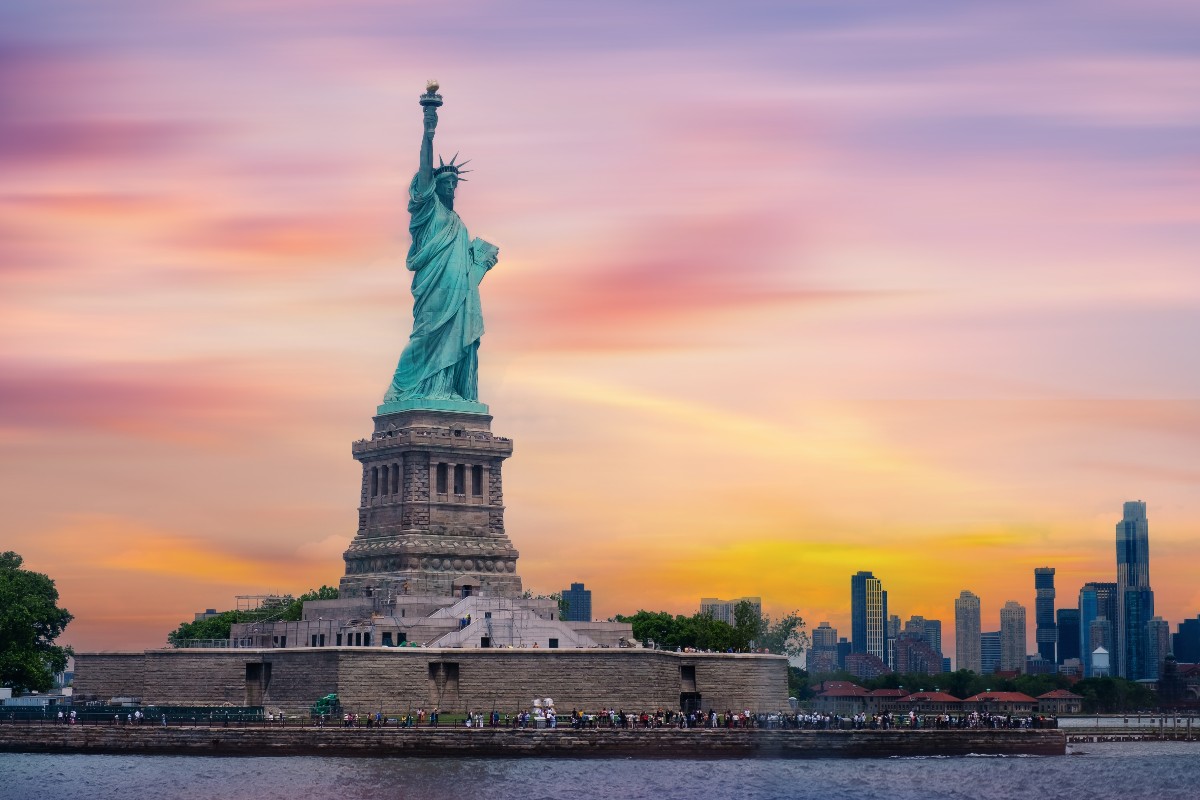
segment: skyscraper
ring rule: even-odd
[[[1100,643],[1093,643],[1091,636],[1093,622],[1098,618],[1104,618],[1111,627],[1117,618],[1117,584],[1104,582],[1088,582],[1081,587],[1079,595],[1081,654],[1086,675],[1091,675],[1091,654]],[[1112,646],[1111,640],[1102,644],[1111,652]]]
[[[1035,585],[1035,636],[1038,652],[1045,661],[1055,664],[1056,658],[1057,630],[1054,605],[1056,596],[1054,584],[1055,569],[1051,567],[1042,567],[1034,569]]]
[[[963,590],[955,601],[955,628],[956,648],[955,668],[970,670],[980,674],[983,670],[981,656],[981,609],[980,598],[968,590]]]
[[[886,611],[886,592],[884,592],[885,616],[885,650],[886,656],[885,661],[890,669],[896,670],[895,659],[895,644],[902,630],[901,618],[897,615],[888,615]]]
[[[1172,635],[1172,650],[1178,663],[1200,663],[1200,615],[1193,619],[1187,619],[1180,623],[1176,633]]]
[[[584,583],[571,583],[569,589],[563,590],[561,594],[566,606],[566,612],[563,619],[569,621],[579,621],[588,622],[592,621],[592,600],[591,591],[584,588]]]
[[[820,673],[836,671],[839,667],[838,662],[838,639],[837,630],[831,627],[830,622],[824,621],[812,632],[812,645],[807,662],[807,668],[810,673]]]
[[[1057,627],[1058,631],[1057,658],[1060,665],[1069,659],[1081,659],[1080,618],[1079,608],[1059,608],[1057,612]]]
[[[1001,671],[1011,671],[1024,672],[1026,664],[1026,609],[1015,601],[1008,601],[1000,612],[1000,642],[1001,646],[1000,667]]]
[[[1151,673],[1150,677],[1160,678],[1163,664],[1171,648],[1171,637],[1168,623],[1162,616],[1155,616],[1147,622],[1148,658],[1147,668]]]
[[[726,600],[715,598],[700,598],[700,613],[709,615],[714,619],[731,625],[735,625],[735,614],[738,604],[745,602],[750,604],[757,615],[761,617],[761,598],[757,596],[748,596]]]
[[[870,653],[881,660],[885,658],[885,638],[884,623],[886,612],[886,596],[882,589],[881,581],[869,571],[860,571],[851,577],[852,651]]]
[[[940,620],[927,620],[925,622],[925,639],[933,650],[939,653],[943,653],[942,646],[942,624]]]
[[[1116,524],[1116,545],[1118,601],[1116,632],[1115,675],[1134,680],[1152,677],[1150,665],[1150,647],[1147,624],[1154,615],[1154,598],[1149,579],[1148,521],[1146,514],[1146,504],[1141,501],[1124,502],[1122,520]]]
[[[1001,631],[992,631],[980,633],[981,674],[991,674],[1000,668],[1001,646]]]
[[[1098,648],[1102,648],[1111,655],[1115,638],[1114,627],[1110,620],[1100,615],[1091,621],[1089,628],[1089,643],[1090,649],[1089,656],[1095,653]],[[1105,675],[1111,675],[1111,659],[1105,666]],[[1091,661],[1089,657],[1089,667],[1096,667]],[[1093,674],[1094,669],[1088,673]]]

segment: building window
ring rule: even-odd
[[[391,467],[391,474],[392,478],[391,485],[391,493],[395,494],[399,492],[400,478],[400,468],[398,464],[393,464]]]
[[[340,632],[336,634],[336,645],[341,647],[342,643],[342,635]]]
[[[354,645],[357,646],[362,646],[362,633],[357,631],[354,635],[354,640],[355,638]]]
[[[312,648],[317,646],[317,635],[312,633],[311,638],[311,644]]]
[[[471,492],[473,496],[482,496],[483,492],[483,467],[479,465],[472,466]]]
[[[379,490],[379,471],[377,467],[372,467],[371,472],[371,496],[373,497],[378,496]]]
[[[436,494],[447,494],[448,472],[448,465],[445,463],[438,463],[436,471]]]
[[[556,638],[550,638],[548,641],[548,648],[558,648],[559,644],[559,640]]]
[[[371,644],[371,636],[370,632],[363,633],[363,645],[369,647]]]
[[[321,633],[323,634],[319,634],[318,641],[319,641],[319,645],[317,646],[324,647],[325,645],[325,634]]]
[[[384,632],[382,635],[382,645],[385,647],[392,647],[392,632]]]
[[[454,494],[460,495],[465,493],[465,465],[459,464],[454,467]]]

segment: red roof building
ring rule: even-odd
[[[1032,714],[1037,702],[1034,698],[1019,692],[984,692],[967,698],[962,701],[964,710],[986,713],[1010,714],[1027,715]]]
[[[964,701],[946,693],[938,691],[925,691],[911,694],[904,698],[900,705],[903,710],[911,710],[919,714],[961,713]]]
[[[1083,697],[1064,689],[1060,689],[1042,694],[1037,697],[1039,714],[1081,714]]]
[[[866,711],[870,714],[882,713],[899,710],[898,702],[910,694],[906,689],[876,689],[867,693],[866,700]]]
[[[822,684],[823,689],[813,698],[813,710],[819,713],[834,714],[842,716],[851,716],[865,711],[867,699],[869,692],[862,687],[851,683],[836,681],[827,681]]]

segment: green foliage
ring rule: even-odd
[[[843,680],[857,683],[867,689],[894,688],[902,687],[912,692],[938,690],[962,699],[988,691],[1001,692],[1019,692],[1034,698],[1057,689],[1067,689],[1084,698],[1082,704],[1084,713],[1121,713],[1154,708],[1156,703],[1155,695],[1142,684],[1116,677],[1092,678],[1073,683],[1065,676],[1056,674],[1044,675],[1019,675],[1010,678],[992,674],[981,675],[965,669],[936,675],[914,674],[891,674],[863,682],[846,672],[812,675],[813,683],[828,680]]]
[[[650,612],[640,609],[636,614],[628,616],[617,615],[616,620],[632,624],[634,639],[644,642],[651,640],[662,649],[691,648],[724,651],[729,649],[744,650],[748,640],[742,639],[732,625],[713,619],[711,615],[697,613],[690,617],[679,615],[674,616],[666,612]]]
[[[805,630],[805,621],[794,611],[773,622],[765,614],[762,621],[763,632],[758,636],[758,646],[776,654],[786,655],[790,658],[797,658],[808,649],[810,642],[809,637]]]
[[[299,621],[302,617],[303,602],[311,600],[337,599],[340,593],[337,588],[323,585],[318,589],[309,591],[296,598],[286,597],[275,603],[269,603],[258,609],[250,611],[229,610],[205,619],[182,623],[167,635],[168,644],[177,647],[187,640],[220,640],[230,638],[232,624],[265,621]]]
[[[229,638],[232,624],[250,621],[251,612],[241,612],[232,610],[222,612],[214,616],[190,622],[183,622],[174,630],[167,634],[168,643],[178,648],[185,640],[202,639],[220,640]]]
[[[1152,692],[1143,685],[1120,678],[1104,677],[1084,679],[1072,686],[1071,690],[1084,698],[1082,705],[1085,713],[1123,713],[1156,708],[1157,700]]]
[[[309,591],[289,602],[279,619],[283,621],[298,621],[302,619],[303,602],[314,600],[326,600],[339,599],[339,588],[323,585],[318,589]]]
[[[691,648],[703,650],[743,652],[753,647],[768,649],[772,653],[798,657],[808,645],[808,637],[804,630],[804,621],[794,611],[773,624],[768,616],[758,614],[753,604],[743,600],[734,607],[734,625],[717,620],[708,614],[698,613],[691,616],[673,615],[665,611],[653,612],[642,610],[630,616],[617,615],[615,620],[630,623],[633,628],[633,639],[644,642],[652,640],[662,649]]]
[[[734,623],[733,627],[737,634],[739,644],[744,643],[744,648],[739,646],[738,650],[753,646],[760,646],[759,641],[766,632],[768,622],[755,605],[748,601],[742,600],[735,604],[733,613]]]
[[[788,676],[788,689],[790,697],[794,697],[801,702],[812,698],[815,693],[810,684],[810,676],[808,672],[802,669],[795,667],[789,667]]]
[[[54,674],[65,669],[68,657],[72,654],[70,648],[53,644],[73,617],[68,611],[57,607],[59,596],[53,580],[43,574],[21,569],[23,558],[11,550],[0,554],[0,685],[11,687],[17,693],[48,690],[52,687]]]

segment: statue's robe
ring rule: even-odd
[[[385,396],[385,402],[408,399],[477,400],[477,352],[484,329],[479,290],[482,278],[496,261],[497,247],[480,239],[471,240],[461,218],[436,196],[434,180],[423,190],[418,188],[418,180],[414,177],[410,190],[409,212],[412,240],[406,264],[413,273],[412,290],[414,301],[412,334],[402,353],[391,384]]]

